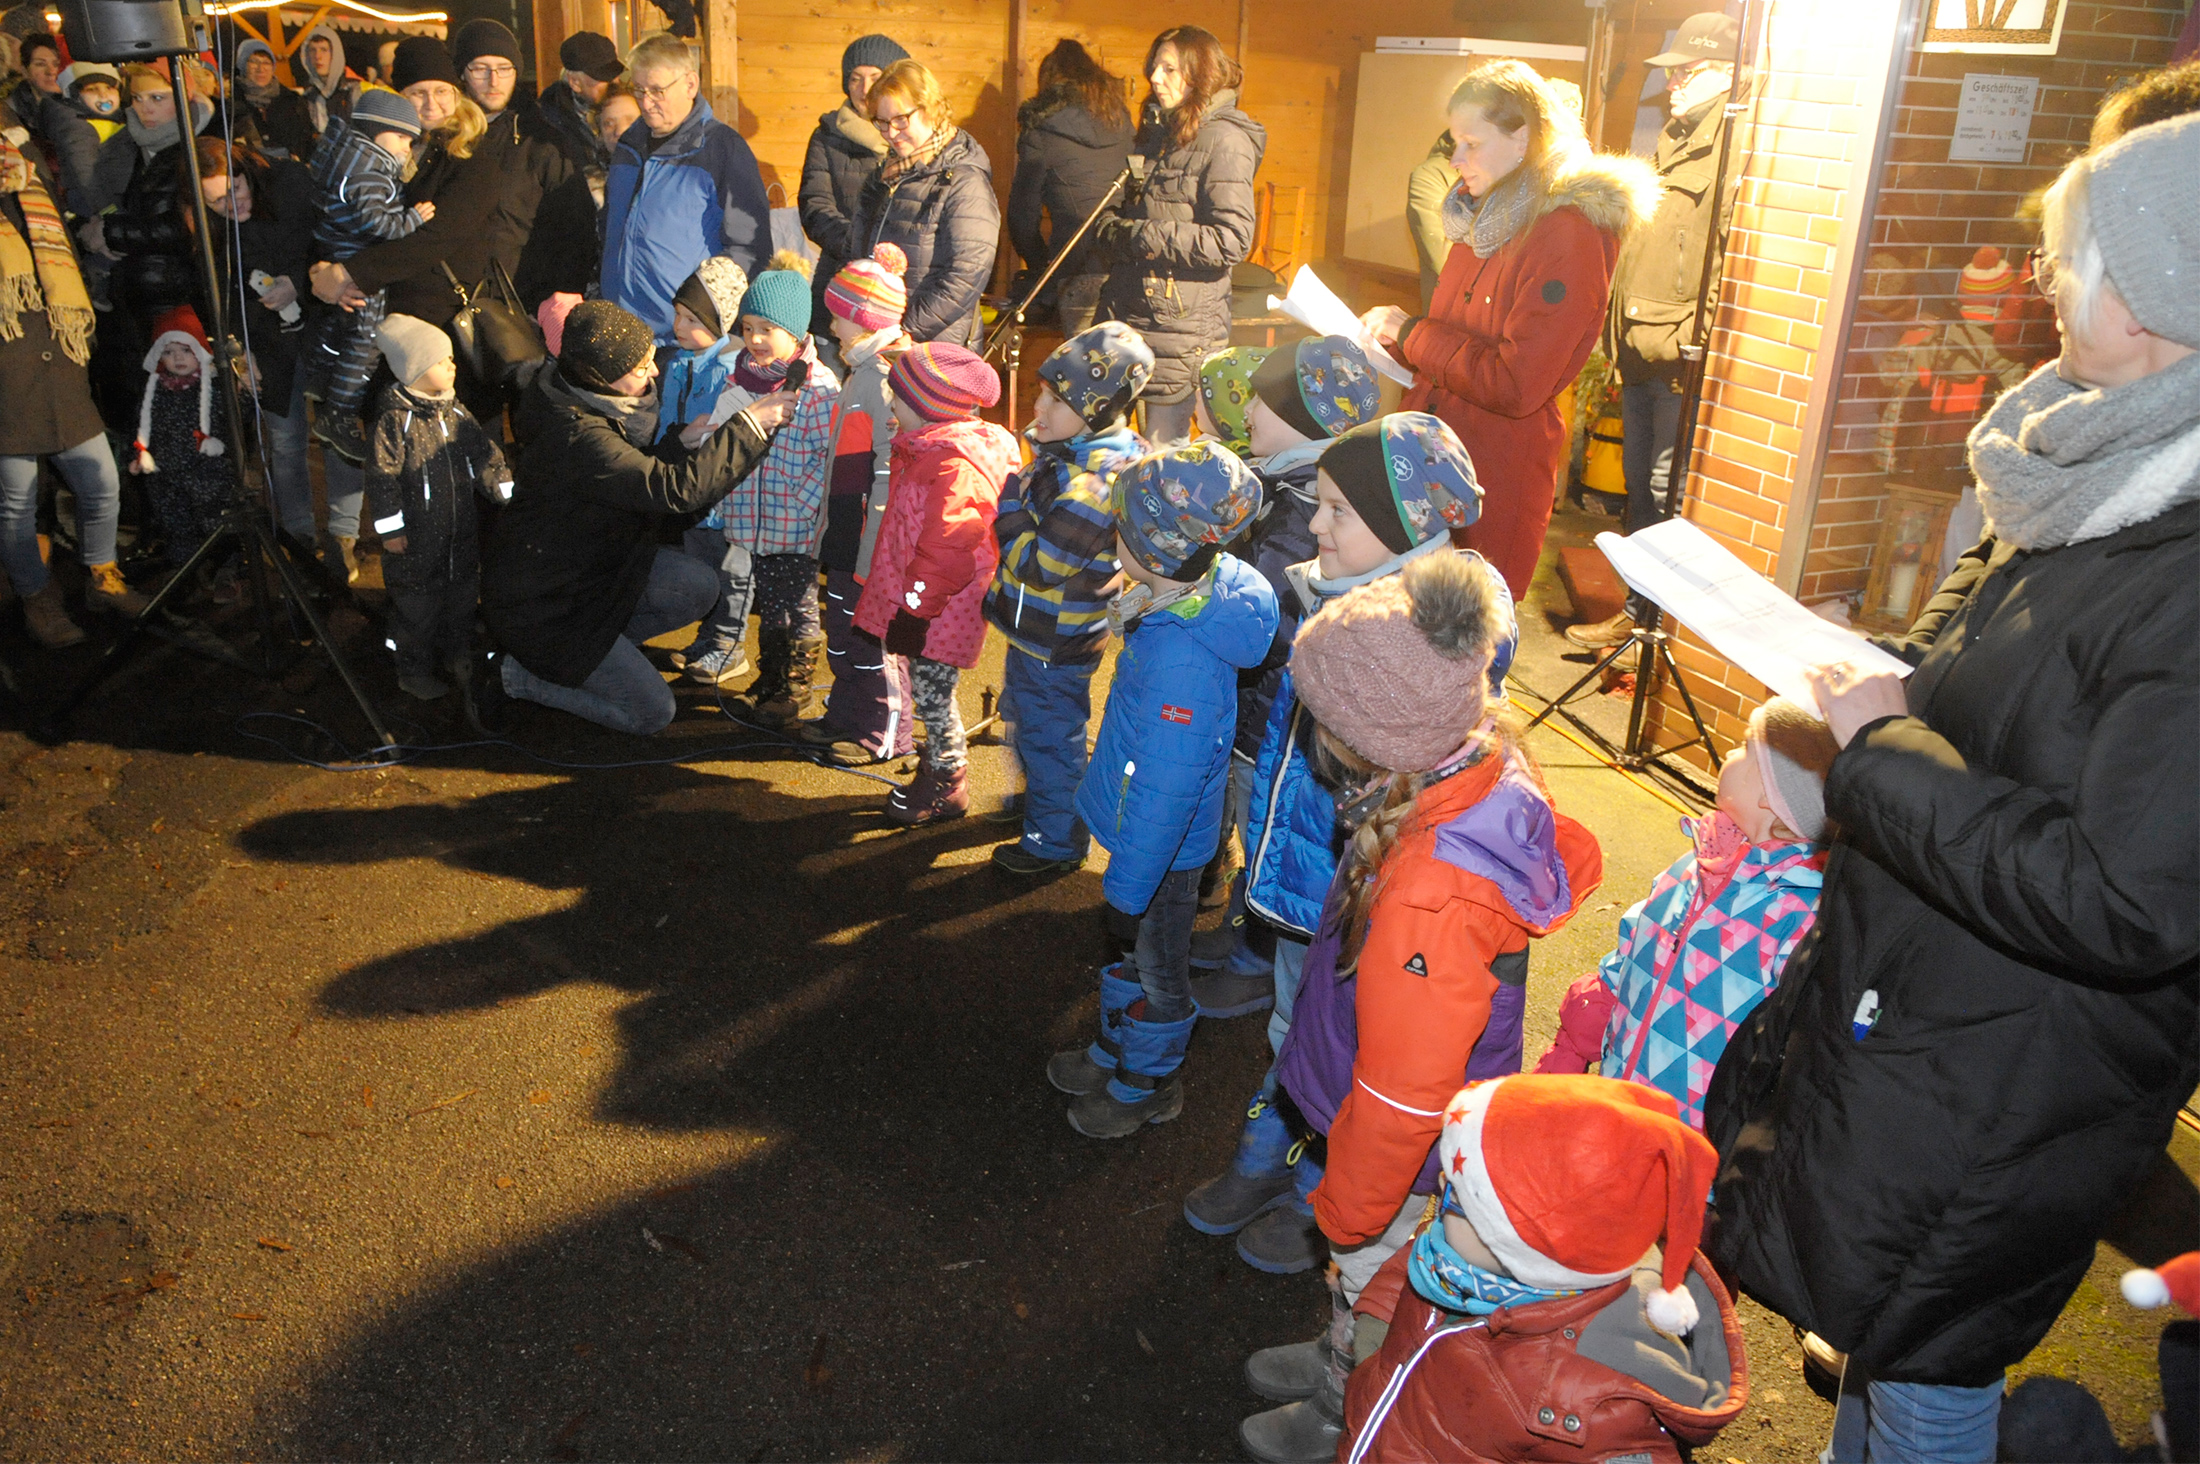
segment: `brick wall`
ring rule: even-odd
[[[1854,5],[1777,5],[1770,20],[1763,97],[1736,205],[1727,276],[1715,330],[1687,514],[1752,567],[1771,577],[1799,534],[1803,552],[1788,578],[1805,604],[1863,591],[1889,481],[1957,483],[1965,419],[1940,419],[1888,435],[1884,420],[1903,374],[1922,358],[1903,344],[1955,314],[1958,273],[1983,245],[1998,248],[2017,267],[2037,239],[2025,202],[2082,149],[2099,100],[2123,80],[2166,60],[2187,0],[2117,0],[2072,5],[2056,57],[1911,53],[1905,60],[1875,208],[1861,216],[1875,140],[1859,125],[1884,78],[1885,53],[1871,42],[1899,24],[1900,0]],[[2040,76],[2043,80],[2024,165],[1948,164],[1958,91],[1966,72]],[[1765,689],[1683,630],[1674,651],[1721,746],[1736,744]],[[2005,299],[1997,347],[2017,371],[2054,354],[2053,322],[2020,292]],[[1856,311],[1843,340],[1823,339],[1837,290],[1846,288],[1855,260],[1842,249],[1844,213],[1854,225],[1850,248],[1867,252]],[[1816,444],[1805,440],[1814,379],[1828,381],[1824,467],[1812,477]],[[1661,688],[1657,718],[1670,742],[1688,725],[1671,688]]]

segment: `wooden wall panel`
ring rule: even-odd
[[[914,0],[739,0],[740,91],[739,128],[755,148],[768,185],[778,181],[792,200],[807,143],[820,115],[839,103],[838,55],[851,39],[875,31],[891,35],[934,70],[956,115],[993,158],[998,189],[1005,198],[1014,163],[1014,105],[1009,61],[1011,0],[966,0],[951,7]],[[1333,0],[1260,0],[1251,7],[1243,107],[1268,130],[1269,144],[1259,180],[1305,188],[1313,255],[1333,256],[1341,246],[1358,56],[1373,49],[1378,34],[1456,35],[1466,33],[1452,0],[1387,0],[1380,6],[1352,6]],[[1119,74],[1135,73],[1154,34],[1173,24],[1204,25],[1233,49],[1239,30],[1240,0],[1025,0],[1024,75],[1035,79],[1039,60],[1061,37],[1076,37]],[[1480,28],[1508,39],[1581,44],[1587,39],[1587,12],[1564,5],[1545,21]],[[1431,141],[1443,129],[1443,118],[1432,117],[1428,129]]]

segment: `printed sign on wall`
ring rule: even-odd
[[[2040,83],[2037,77],[1973,73],[1964,75],[1948,160],[2022,165],[2026,159],[2030,125]]]
[[[1927,0],[1926,21],[1920,47],[1925,52],[1995,52],[2009,54],[2056,54],[2068,0]]]

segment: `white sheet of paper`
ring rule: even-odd
[[[1624,537],[1611,532],[1599,533],[1595,541],[1625,582],[1704,638],[1712,647],[1775,692],[1815,711],[1816,700],[1802,672],[1830,662],[1852,661],[1907,677],[1912,667],[1859,636],[1812,613],[1685,519],[1672,519]]]
[[[1411,387],[1414,375],[1388,354],[1363,327],[1357,315],[1304,264],[1297,269],[1285,297],[1268,296],[1268,307],[1297,320],[1319,334],[1343,336],[1360,344],[1375,368],[1401,385]]]

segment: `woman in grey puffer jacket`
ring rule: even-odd
[[[992,274],[1001,226],[988,155],[968,133],[954,126],[933,73],[912,59],[889,66],[871,89],[868,99],[872,120],[888,143],[889,155],[862,190],[852,224],[853,257],[866,257],[882,243],[892,242],[907,254],[908,305],[902,325],[913,341],[975,345],[979,339],[979,296]]]
[[[1145,69],[1151,87],[1131,153],[1146,158],[1145,178],[1096,234],[1111,271],[1101,297],[1100,318],[1121,320],[1140,332],[1154,352],[1157,366],[1143,397],[1147,411],[1146,436],[1156,444],[1184,439],[1189,433],[1200,361],[1229,339],[1232,271],[1250,251],[1257,214],[1252,182],[1265,150],[1265,129],[1235,106],[1243,72],[1209,31],[1186,25],[1163,32],[1150,49]]]

